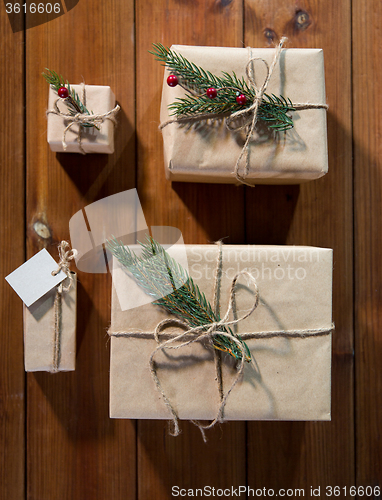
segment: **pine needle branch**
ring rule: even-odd
[[[184,97],[178,98],[169,107],[171,115],[182,116],[195,116],[205,114],[212,114],[233,113],[244,108],[236,102],[236,97],[242,93],[247,99],[244,109],[252,104],[256,98],[255,91],[247,83],[244,78],[238,78],[234,72],[230,74],[225,72],[219,77],[189,61],[182,55],[160,44],[153,44],[154,50],[149,52],[159,61],[178,77],[180,85],[188,92]],[[263,98],[258,111],[258,118],[264,122],[269,128],[279,132],[293,128],[293,119],[287,114],[294,110],[292,102],[281,96],[264,94]],[[216,97],[212,99],[206,95],[206,90],[212,87],[218,91]]]
[[[147,237],[145,242],[140,243],[142,251],[140,258],[114,237],[107,242],[107,247],[122,266],[133,278],[147,294],[155,300],[154,304],[162,307],[168,312],[175,315],[192,328],[220,321],[219,315],[215,314],[208,300],[185,270],[166,252],[162,246],[151,237]],[[235,342],[223,335],[215,334],[213,338],[213,347],[229,354],[239,361],[243,354]],[[239,336],[234,334],[229,328],[221,327],[222,331],[229,333],[237,338],[244,348],[246,362],[251,360],[251,353],[245,342],[241,340]]]
[[[91,115],[92,113],[85,107],[76,91],[72,88],[67,80],[65,81],[63,77],[55,72],[46,68],[45,69],[46,73],[43,72],[42,75],[56,93],[58,92],[59,88],[64,87],[68,88],[69,95],[73,100],[78,107],[78,109],[68,100],[64,100],[67,106],[70,114],[73,116],[77,114],[79,109],[82,114],[86,114]],[[98,128],[94,123],[88,122],[86,123],[81,123],[82,126],[87,127],[93,127]]]

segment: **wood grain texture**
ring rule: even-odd
[[[17,500],[24,498],[25,482],[25,434],[24,430],[25,410],[25,382],[23,356],[22,302],[3,278],[24,262],[25,256],[25,242],[24,219],[25,204],[24,131],[24,78],[23,64],[24,54],[24,32],[13,33],[5,9],[0,8],[1,49],[0,54],[0,108],[2,112],[2,124],[0,138],[0,183],[1,187],[0,206],[1,221],[0,228],[0,305],[0,445],[1,449],[0,460],[0,498],[11,498]]]
[[[364,2],[357,0],[353,2],[353,114],[354,154],[354,200],[355,222],[355,339],[356,371],[356,457],[357,485],[382,485],[382,445],[381,432],[382,410],[382,371],[381,367],[382,345],[382,335],[380,327],[382,319],[382,292],[381,287],[382,275],[381,252],[382,239],[380,230],[382,218],[382,202],[381,198],[382,182],[381,105],[382,71],[379,63],[382,45],[380,35],[380,27],[382,15],[381,3],[376,1]]]
[[[177,227],[182,231],[185,243],[209,243],[228,236],[226,242],[237,243],[244,241],[244,191],[242,187],[168,182],[164,176],[162,137],[158,129],[163,69],[148,52],[155,41],[168,46],[175,44],[241,46],[242,41],[242,7],[240,2],[165,0],[154,2],[143,0],[136,3],[137,41],[137,127],[138,149],[138,191],[145,215],[149,226],[166,225]],[[138,421],[138,498],[142,500],[153,497],[159,499],[171,498],[171,487],[177,485],[182,488],[210,486],[221,487],[245,483],[245,423],[232,423],[208,433],[209,444],[204,445],[199,431],[193,424],[182,422],[182,434],[176,438],[169,436],[166,422]]]
[[[56,257],[58,241],[69,238],[69,219],[78,210],[98,199],[134,187],[135,179],[135,103],[135,68],[133,30],[134,8],[133,2],[120,2],[112,0],[97,0],[91,3],[81,2],[63,17],[26,31],[27,111],[27,206],[28,258],[44,246]],[[135,498],[135,422],[110,420],[108,411],[109,361],[107,330],[110,319],[110,275],[78,273],[77,367],[75,372],[52,375],[47,373],[28,374],[27,446],[27,495],[30,500],[75,499]],[[116,152],[112,155],[55,154],[51,152],[46,141],[46,111],[48,87],[41,74],[45,67],[56,70],[72,83],[84,82],[96,85],[110,85],[123,110],[118,117],[118,128],[116,132]],[[45,224],[49,233],[47,238],[40,237],[33,228],[36,220]]]
[[[0,135],[1,214],[0,289],[1,318],[0,383],[0,498],[38,500],[169,499],[172,486],[195,489],[208,485],[222,488],[247,484],[253,488],[306,488],[330,485],[382,485],[381,409],[382,405],[381,348],[381,249],[382,182],[380,38],[381,3],[376,0],[257,0],[105,0],[81,1],[65,15],[14,35],[3,8],[0,13],[2,48],[0,55],[1,106],[4,126]],[[184,421],[179,438],[169,436],[165,421],[110,420],[108,415],[109,353],[106,331],[110,320],[110,276],[79,273],[76,372],[55,374],[40,373],[24,375],[23,366],[21,301],[2,278],[25,261],[25,242],[28,258],[45,246],[55,258],[58,241],[69,238],[68,223],[71,215],[94,201],[136,186],[149,226],[173,226],[181,229],[186,243],[208,243],[224,237],[227,243],[315,245],[334,248],[334,309],[332,422],[231,422],[211,431],[205,446],[196,427]],[[163,69],[148,52],[152,43],[267,47],[284,35],[289,37],[289,47],[320,47],[324,49],[328,111],[329,173],[324,178],[301,186],[258,186],[254,188],[167,182],[164,176],[162,138],[158,128]],[[110,85],[121,105],[114,155],[53,154],[46,142],[47,85],[40,75],[45,66],[58,71],[73,83]],[[36,221],[46,225],[47,238],[40,237],[33,228]],[[24,124],[24,101],[28,115]]]
[[[254,3],[246,1],[245,24],[245,44],[252,46],[268,46],[282,36],[288,36],[288,47],[318,47],[324,50],[327,101],[329,105],[328,122],[329,172],[323,179],[298,186],[259,186],[246,192],[247,233],[248,243],[263,243],[309,245],[334,248],[334,261],[333,316],[336,327],[333,338],[332,407],[332,421],[324,423],[294,422],[270,423],[248,423],[249,446],[248,477],[250,483],[273,488],[308,488],[312,485],[323,486],[333,484],[344,486],[354,484],[353,385],[353,316],[352,312],[353,262],[352,167],[351,106],[351,31],[350,2],[346,0],[334,3],[327,1],[301,0],[292,3],[286,0],[268,0]]]

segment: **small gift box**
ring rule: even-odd
[[[76,346],[76,292],[77,274],[72,272],[72,279],[69,291],[60,290],[61,285],[51,290],[28,308],[24,305],[24,358],[26,371],[45,371],[54,372],[75,370]]]
[[[332,271],[332,250],[312,247],[277,246],[185,245],[189,274],[209,302],[219,309],[222,322],[245,341],[251,354],[251,363],[243,362],[243,370],[239,373],[234,358],[226,353],[221,356],[221,377],[217,375],[215,361],[217,350],[211,347],[211,339],[203,337],[191,342],[195,337],[196,331],[187,333],[182,326],[167,328],[168,319],[174,318],[162,308],[150,303],[134,308],[137,284],[113,274],[111,325],[110,416],[114,418],[126,418],[167,419],[171,417],[194,420],[215,418],[229,420],[330,420],[331,396]],[[183,334],[170,349],[162,348],[169,338]],[[177,249],[175,245],[171,253],[174,258],[184,253],[184,247]],[[234,314],[224,318],[229,303],[233,308]],[[241,273],[236,283],[232,297],[232,283],[237,273]],[[215,331],[225,328],[220,325]]]
[[[181,85],[172,86],[167,80],[172,71],[166,66],[164,77],[160,118],[163,136],[166,177],[173,181],[262,184],[296,184],[319,178],[328,172],[325,88],[323,51],[319,49],[283,49],[277,54],[276,49],[204,47],[173,45],[171,49],[199,67],[219,77],[225,72],[236,75],[239,81],[243,76],[251,90],[261,93],[263,84],[270,76],[264,93],[269,96],[284,97],[296,110],[288,112],[293,121],[293,129],[275,133],[260,117],[260,112],[252,107],[248,113],[244,113],[236,120],[231,120],[228,128],[227,115],[209,115],[207,111],[202,118],[192,117],[178,118],[171,113],[169,106],[188,95]],[[245,98],[238,96],[238,103],[245,103]],[[216,98],[215,92],[210,94],[212,102]]]
[[[115,103],[115,97],[109,86],[82,85],[71,85],[89,111],[91,115],[80,115],[70,114],[64,99],[60,99],[51,86],[49,90],[48,115],[48,126],[47,139],[52,151],[57,152],[84,153],[101,153],[112,154],[114,150],[114,138],[115,116],[119,108]],[[88,126],[92,123],[96,126]]]

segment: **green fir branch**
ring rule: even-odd
[[[56,93],[58,93],[59,88],[64,87],[68,88],[69,95],[73,100],[78,107],[81,113],[84,114],[91,115],[92,113],[85,107],[76,91],[72,88],[67,80],[65,81],[63,77],[55,72],[46,68],[45,69],[46,73],[43,72],[42,75]],[[68,100],[64,100],[67,106],[70,114],[73,116],[77,114],[79,110]],[[85,127],[93,127],[98,128],[95,124],[90,122],[80,124]]]
[[[189,61],[182,55],[160,44],[153,44],[154,50],[149,52],[159,61],[163,63],[168,69],[178,77],[180,85],[186,90],[187,94],[183,98],[178,98],[169,107],[171,115],[182,116],[195,116],[205,114],[215,114],[232,113],[242,110],[251,106],[256,98],[255,91],[247,83],[244,78],[238,78],[234,72],[230,74],[225,72],[219,77]],[[264,94],[263,98],[258,111],[258,118],[264,122],[269,128],[279,132],[293,128],[293,119],[287,114],[294,110],[292,102],[281,96]],[[216,98],[210,99],[206,94],[206,90],[211,87],[215,88],[218,92]],[[240,94],[244,94],[247,99],[246,105],[242,106],[236,102],[236,97]]]
[[[140,258],[126,246],[114,237],[107,242],[107,247],[123,267],[134,279],[147,294],[155,300],[154,304],[162,307],[168,312],[175,315],[192,328],[220,321],[220,314],[215,314],[208,300],[185,270],[168,254],[160,244],[150,237],[146,237],[146,241],[141,243],[142,253]],[[214,334],[213,343],[214,348],[228,353],[237,360],[242,359],[242,352],[234,341],[222,335]],[[229,328],[222,326],[221,330],[234,336],[239,340],[244,348],[246,362],[251,360],[251,353],[246,343]]]

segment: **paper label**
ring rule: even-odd
[[[48,292],[59,284],[66,278],[66,274],[60,270],[58,274],[54,276],[52,274],[58,267],[57,263],[51,256],[46,249],[43,249],[10,274],[5,277],[6,280],[28,307]]]

